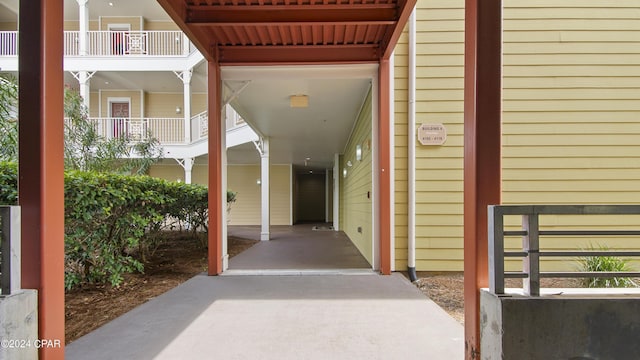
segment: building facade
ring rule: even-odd
[[[576,5],[536,0],[505,2],[503,44],[503,204],[529,204],[604,203],[635,204],[640,203],[640,12],[638,1],[589,0]],[[106,136],[152,133],[164,146],[166,159],[152,168],[150,175],[175,180],[207,184],[206,60],[154,1],[139,7],[82,0],[65,2],[65,80],[82,94],[92,117]],[[463,154],[464,1],[419,0],[415,12],[415,32],[408,26],[395,50],[393,92],[393,205],[392,268],[405,271],[408,264],[410,237],[415,236],[415,269],[425,271],[462,271],[463,265]],[[227,187],[239,193],[229,217],[230,225],[262,225],[267,210],[267,225],[291,225],[303,222],[333,222],[336,228],[346,232],[374,268],[376,262],[374,177],[375,151],[375,102],[366,76],[357,77],[358,85],[348,89],[356,96],[347,112],[348,131],[341,130],[339,150],[328,150],[331,162],[316,163],[315,155],[301,161],[278,155],[279,146],[292,140],[260,135],[265,126],[260,117],[268,108],[250,108],[253,93],[267,97],[270,87],[255,90],[259,79],[227,77],[226,109]],[[0,28],[0,69],[13,72],[17,71],[17,39],[15,13],[3,0],[5,7]],[[446,141],[436,145],[411,144],[416,137],[409,128],[411,103],[415,104],[415,130],[420,124],[442,126],[446,131]],[[590,225],[605,229],[610,220],[596,219],[587,224],[575,219],[575,227]],[[565,269],[572,265],[565,260],[546,262],[548,268]],[[626,240],[615,240],[612,246],[623,248],[635,246]],[[273,157],[265,162],[265,139],[273,150]],[[350,85],[333,80],[336,92]],[[578,239],[566,247],[589,246]],[[265,163],[268,182],[265,211]],[[415,211],[415,220],[409,221],[411,203]],[[410,91],[410,79],[415,80],[415,94]],[[313,93],[313,88],[291,91]],[[409,56],[415,52],[415,68]],[[416,181],[408,183],[413,170]],[[615,225],[633,227],[632,223]]]

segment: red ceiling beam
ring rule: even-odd
[[[328,45],[324,46],[219,46],[219,59],[220,65],[238,65],[268,63],[272,64],[311,63],[336,63],[359,62],[377,62],[380,56],[380,49],[375,45],[347,45],[341,46]]]
[[[416,4],[417,0],[399,0],[397,5],[399,12],[398,10],[397,24],[402,24],[402,26],[395,26],[390,28],[392,29],[384,35],[381,41],[381,46],[384,50],[382,57],[384,59],[389,59],[393,51],[398,40],[404,29],[404,26],[407,22]]]
[[[395,23],[397,16],[396,7],[392,4],[368,5],[367,6],[351,5],[333,5],[329,6],[319,5],[308,5],[300,6],[296,5],[284,6],[215,6],[203,8],[197,7],[193,10],[188,10],[185,20],[186,24],[211,24],[240,23],[246,24],[257,23],[275,23],[340,22],[352,23],[354,22]]]

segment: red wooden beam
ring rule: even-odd
[[[396,9],[394,4],[384,5],[372,5],[311,5],[299,6],[295,5],[285,6],[270,6],[266,7],[256,6],[215,6],[206,8],[198,7],[194,10],[187,10],[186,23],[207,25],[212,24],[239,23],[249,25],[253,23],[298,23],[315,22],[330,23],[353,22],[370,22],[377,23],[381,22],[392,23],[396,22]]]
[[[396,24],[395,26],[389,28],[389,29],[381,39],[380,45],[383,50],[382,57],[384,59],[389,59],[394,49],[416,4],[417,0],[399,0],[397,6],[398,6]]]
[[[465,359],[480,359],[479,311],[479,289],[488,286],[488,258],[487,205],[501,204],[501,145],[502,33],[502,0],[465,0],[465,64],[464,119],[464,283],[465,305]]]
[[[390,77],[390,61],[387,59],[382,59],[379,64],[378,83],[378,156],[379,171],[377,175],[379,180],[379,232],[380,242],[380,272],[385,275],[391,274],[391,215],[391,195],[390,191],[391,187],[390,170],[391,159],[390,136],[391,117],[390,106],[390,93],[391,81],[394,81]]]
[[[218,63],[214,61],[208,61],[208,113],[209,117],[208,122],[209,126],[208,143],[208,157],[209,161],[208,172],[208,188],[209,192],[208,197],[209,202],[208,207],[209,220],[208,235],[208,275],[218,275],[223,271],[222,266],[222,226],[223,204],[226,204],[226,198],[223,200],[222,191],[222,149],[221,145],[222,127],[221,94],[221,78],[220,67]]]
[[[19,113],[20,117],[19,136],[19,204],[22,210],[22,288],[38,290],[38,338],[60,342],[60,346],[40,348],[40,360],[64,359],[65,320],[64,297],[64,203],[63,114],[63,0],[31,0],[19,2]]]
[[[330,45],[322,46],[220,46],[219,59],[220,64],[231,65],[259,64],[310,63],[337,63],[360,62],[375,62],[379,59],[380,53],[379,48],[375,45]]]

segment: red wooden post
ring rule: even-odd
[[[19,3],[19,175],[19,204],[22,208],[22,288],[38,290],[38,338],[59,341],[60,346],[40,348],[40,359],[64,359],[64,328],[65,320],[64,297],[64,202],[63,115],[63,0],[28,0]]]
[[[502,10],[502,0],[465,0],[465,77],[464,110],[464,243],[465,319],[465,359],[478,359],[480,355],[479,318],[479,289],[488,286],[487,205],[501,203],[501,122]]]

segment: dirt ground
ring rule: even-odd
[[[128,274],[121,286],[117,288],[109,286],[95,286],[73,291],[66,294],[66,341],[69,343],[87,333],[125,313],[147,301],[169,290],[199,273],[206,271],[206,250],[195,240],[182,235],[168,241],[158,249],[145,267],[145,274]],[[415,285],[459,322],[464,324],[464,278],[461,272],[419,272]],[[254,245],[257,241],[230,237],[228,250],[230,258]],[[542,287],[580,287],[580,279],[542,279]],[[521,279],[507,279],[506,287],[520,287]]]
[[[464,275],[460,272],[418,272],[418,279],[415,283],[421,291],[446,311],[460,323],[464,325],[464,296],[463,292],[464,286]],[[581,279],[557,279],[541,279],[541,287],[552,288],[570,288],[581,287]],[[522,280],[518,279],[506,279],[505,286],[515,288],[522,287]]]
[[[108,285],[94,286],[68,292],[65,296],[65,330],[66,342],[69,343],[76,339],[153,298],[169,290],[197,274],[201,273],[207,269],[206,252],[198,241],[186,236],[177,236],[171,238],[158,249],[146,265],[144,274],[131,274],[126,276],[124,282],[117,288]],[[230,236],[228,249],[230,258],[254,245],[258,241],[235,238]]]

